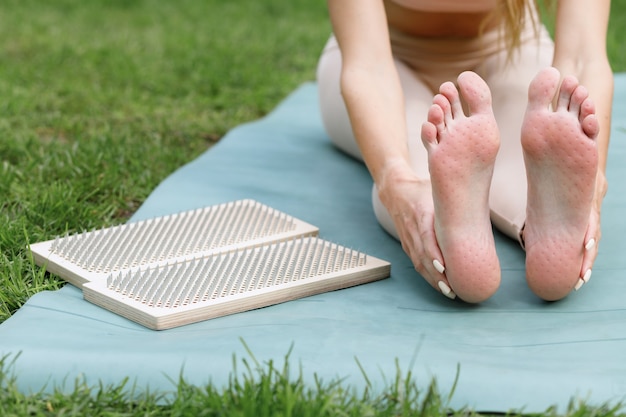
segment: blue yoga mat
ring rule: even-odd
[[[172,174],[151,195],[131,220],[137,220],[244,198],[254,199],[319,227],[321,237],[392,262],[390,279],[160,332],[152,331],[83,300],[80,290],[69,285],[58,291],[37,294],[0,327],[0,355],[21,353],[13,365],[19,387],[26,392],[64,384],[70,388],[78,375],[91,384],[117,384],[127,377],[138,386],[161,391],[174,391],[174,381],[182,374],[189,383],[225,385],[231,372],[233,355],[240,359],[248,357],[242,338],[260,362],[272,359],[280,364],[292,346],[291,365],[300,365],[306,381],[313,381],[314,373],[326,381],[339,378],[358,390],[367,386],[358,364],[362,365],[375,390],[382,390],[396,374],[396,359],[403,373],[412,370],[418,384],[426,388],[435,377],[442,394],[450,390],[460,368],[459,381],[450,404],[453,408],[469,407],[479,410],[506,410],[542,411],[555,404],[563,412],[572,398],[580,398],[592,404],[623,400],[626,390],[626,256],[625,190],[623,180],[626,175],[623,113],[626,108],[626,74],[616,76],[615,114],[608,175],[610,187],[603,213],[603,238],[591,282],[562,301],[550,304],[539,300],[528,290],[524,276],[524,253],[515,242],[495,232],[503,273],[502,285],[496,296],[476,307],[438,295],[418,276],[399,244],[378,226],[370,206],[371,180],[364,166],[334,149],[323,131],[318,110],[316,85],[311,83],[301,86],[264,119],[238,127],[205,154]]]

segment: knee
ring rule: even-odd
[[[339,84],[339,69],[332,68],[332,65],[325,65],[322,61],[318,70],[318,95],[320,112],[323,126],[332,143],[340,150],[357,159],[362,161],[362,156],[354,135],[348,112],[342,97]]]

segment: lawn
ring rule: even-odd
[[[126,221],[158,184],[175,169],[207,150],[232,127],[263,116],[300,83],[314,79],[316,61],[330,30],[325,1],[296,0],[184,0],[170,1],[148,0],[3,0],[0,15],[0,240],[0,323],[10,317],[32,294],[64,285],[59,279],[34,267],[25,249],[29,243],[49,239],[60,234],[92,229]],[[83,415],[95,393],[104,396],[97,405],[118,415],[155,415],[166,411],[156,404],[158,395],[140,401],[147,409],[136,413],[141,407],[124,396],[121,387],[95,388],[78,386],[73,396],[23,396],[17,392],[10,378],[0,370],[0,404],[12,404],[3,415],[56,415],[55,401],[77,410],[75,415]],[[255,378],[270,383],[275,390],[294,390],[319,405],[344,401],[345,415],[361,415],[376,411],[372,404],[381,400],[349,395],[339,384],[321,388],[317,394],[305,390],[298,380],[285,381],[280,370],[252,367]],[[626,71],[626,0],[613,1],[608,47],[614,71]],[[186,385],[183,380],[179,385],[179,402],[189,394],[191,402],[216,401],[226,394]],[[401,405],[415,410],[424,406],[429,413],[442,412],[445,402],[434,393],[425,392],[418,400]],[[232,393],[250,396],[244,381],[233,381]],[[171,407],[166,415],[183,415],[182,408]],[[616,410],[602,409],[597,413],[610,415]],[[575,412],[589,412],[582,404]]]
[[[330,30],[324,3],[273,0],[237,2],[183,0],[174,2],[152,0],[83,2],[74,0],[35,1],[6,0],[0,18],[0,193],[2,197],[0,216],[0,322],[6,319],[33,293],[62,286],[58,279],[33,269],[25,251],[27,243],[47,239],[66,232],[88,230],[125,221],[159,182],[175,169],[206,150],[228,130],[241,123],[262,117],[300,83],[313,79],[317,57]]]

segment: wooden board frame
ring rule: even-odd
[[[36,263],[83,290],[83,295],[86,300],[152,329],[161,330],[280,303],[308,296],[345,288],[390,277],[390,266],[388,262],[319,238],[317,227],[255,201],[247,199],[63,237],[31,245],[30,250]]]
[[[154,266],[165,265],[169,263],[233,250],[245,247],[253,247],[303,236],[317,236],[319,231],[317,227],[250,199],[246,199],[160,217],[63,237],[30,245],[30,250],[37,265],[78,287],[85,283],[106,278],[111,272],[128,269],[138,266]],[[182,253],[128,265],[120,265],[114,268],[100,265],[107,262],[106,255],[118,251],[117,257],[124,256],[133,251],[151,255],[150,249],[158,245],[158,241],[163,239],[176,240],[188,244],[191,236],[201,241],[196,230],[177,230],[177,226],[192,222],[202,225],[202,232],[206,235],[221,233],[219,242],[212,247],[184,251],[179,248]],[[94,267],[88,254],[98,250],[104,260]],[[64,244],[68,246],[73,245],[65,254],[55,249]],[[146,232],[146,230],[154,229],[157,224],[162,233]],[[263,220],[249,227],[250,219]],[[76,260],[80,257],[87,258],[82,263]]]
[[[156,330],[162,330],[222,316],[251,310],[330,291],[337,290],[386,278],[390,276],[390,263],[315,237],[305,237],[263,246],[213,255],[188,261],[183,265],[176,263],[154,268],[141,269],[110,276],[105,281],[101,280],[85,284],[83,290],[85,299],[149,328]],[[192,287],[209,289],[198,296]],[[209,273],[213,268],[221,270],[218,276]],[[218,294],[210,298],[210,290]],[[194,275],[194,271],[204,271]]]

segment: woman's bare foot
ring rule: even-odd
[[[588,225],[594,190],[598,159],[595,139],[599,129],[594,107],[585,88],[573,77],[565,77],[559,90],[560,73],[554,68],[549,68],[540,72],[531,83],[529,90],[529,101],[522,129],[522,141],[528,181],[528,201],[526,225],[524,231],[526,251],[526,274],[529,287],[540,297],[547,300],[556,300],[565,297],[579,281],[585,243],[584,238]],[[556,109],[552,110],[549,106],[559,89]]]
[[[468,302],[481,302],[495,293],[500,283],[500,270],[489,215],[488,197],[495,158],[499,148],[499,132],[492,112],[490,89],[476,73],[466,72],[457,77],[459,89],[469,109],[469,117],[464,114],[457,88],[450,82],[441,85],[440,94],[436,95],[428,115],[428,120],[422,127],[422,140],[428,152],[435,211],[435,233],[444,258],[445,273],[453,291],[462,299]]]

